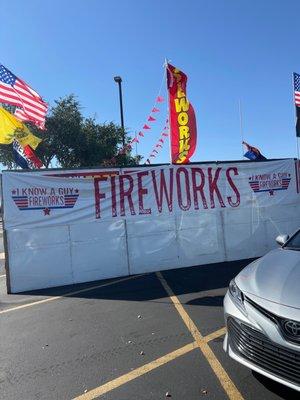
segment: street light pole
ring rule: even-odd
[[[115,82],[118,83],[119,91],[120,113],[121,119],[121,125],[123,133],[122,139],[123,145],[124,148],[125,144],[125,132],[124,123],[123,108],[122,91],[122,78],[119,76],[115,76],[114,79]]]

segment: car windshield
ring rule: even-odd
[[[287,243],[284,247],[288,249],[300,250],[300,229]]]

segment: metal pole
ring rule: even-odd
[[[122,143],[124,148],[125,144],[125,131],[124,122],[123,107],[122,90],[122,78],[119,76],[115,76],[117,77],[114,77],[115,82],[118,83],[119,90],[119,94],[120,112],[121,121],[122,133],[123,133],[122,138]]]
[[[294,105],[294,122],[295,128],[296,130],[297,118],[297,111],[296,106],[297,108],[295,101],[295,92],[294,77],[294,73],[292,73],[292,85],[293,91],[292,89],[293,97],[292,102]],[[296,132],[296,140],[297,156],[298,161],[299,159],[299,144],[298,140],[297,131]]]
[[[242,110],[241,101],[239,98],[239,111],[240,127],[240,132],[242,144],[241,143],[242,149],[242,159],[244,155],[244,151],[243,144],[244,140],[243,125],[243,121]]]

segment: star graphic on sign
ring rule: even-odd
[[[43,209],[43,210],[45,217],[46,215],[50,215],[50,211],[52,211],[48,208],[47,208]]]
[[[274,190],[270,190],[269,192],[270,196],[273,196],[274,194]]]
[[[78,193],[78,189],[75,189],[75,193]]]

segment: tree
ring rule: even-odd
[[[125,154],[119,154],[122,142],[123,133],[122,128],[113,123],[105,124],[98,124],[93,117],[85,118],[82,114],[80,104],[74,95],[70,95],[55,101],[55,105],[51,110],[50,115],[46,118],[45,131],[38,130],[35,126],[27,125],[32,132],[43,140],[35,152],[47,168],[52,161],[63,168],[111,166],[115,165],[124,166],[130,166],[138,164],[141,159],[141,156],[132,157],[130,153]],[[15,167],[11,145],[0,145],[0,162],[10,168]]]

